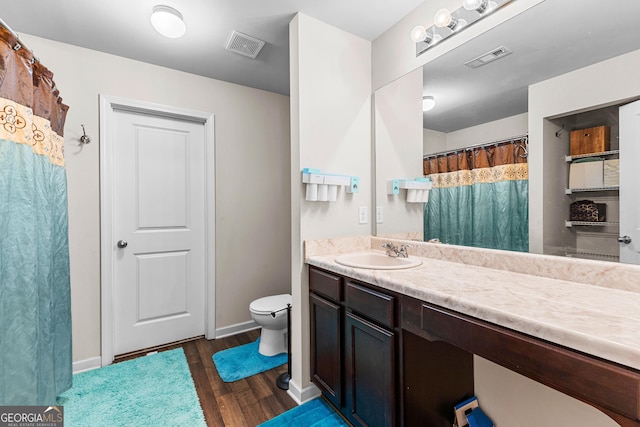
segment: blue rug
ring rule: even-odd
[[[174,426],[207,427],[183,349],[176,349],[146,356],[73,375],[73,388],[57,397],[57,404],[64,406],[64,423],[66,427],[85,426],[89,427],[114,426]]]
[[[260,338],[258,338],[255,342],[220,351],[213,355],[213,360],[220,376],[224,382],[232,382],[269,370],[287,363],[288,357],[286,353],[282,353],[274,356],[263,356],[258,351]]]
[[[322,398],[317,398],[300,406],[293,408],[278,416],[259,425],[258,427],[283,427],[287,426],[312,427],[322,427],[349,426]]]

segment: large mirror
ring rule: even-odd
[[[381,208],[375,230],[376,235],[423,239],[423,205],[406,201],[388,193],[389,179],[414,178],[422,172],[422,156],[507,140],[524,135],[528,135],[529,201],[529,247],[532,252],[618,261],[621,252],[617,237],[623,232],[618,225],[625,209],[618,191],[612,190],[567,195],[569,140],[571,131],[604,125],[610,127],[610,150],[618,150],[618,107],[640,98],[638,83],[611,82],[620,78],[635,82],[640,63],[640,28],[634,20],[640,15],[640,2],[633,0],[618,0],[612,3],[547,0],[430,62],[423,67],[375,92],[376,112],[376,207]],[[567,222],[570,203],[581,199],[592,199],[607,206],[607,222],[594,227],[570,226]],[[424,95],[434,96],[436,107],[418,116],[415,112]],[[577,78],[589,78],[583,82],[570,81],[571,90],[563,90],[561,75],[578,71]],[[475,68],[464,64],[480,58],[484,60],[495,59]],[[593,65],[604,61],[613,68],[593,69]],[[421,135],[416,134],[416,121],[422,118]],[[625,70],[621,70],[619,64],[633,64]],[[624,87],[610,90],[617,83]],[[399,99],[411,105],[399,105]],[[606,159],[617,159],[615,154]]]

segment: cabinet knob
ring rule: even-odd
[[[618,242],[622,243],[627,244],[631,243],[632,240],[630,236],[627,235],[625,236],[618,237]]]

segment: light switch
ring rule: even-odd
[[[368,211],[366,206],[362,206],[360,207],[359,208],[359,224],[367,224],[368,222]]]
[[[379,223],[377,224],[383,223],[383,207],[381,206],[377,206],[376,209],[376,223]]]

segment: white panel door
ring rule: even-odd
[[[205,251],[205,133],[203,124],[179,119],[121,110],[114,110],[113,169],[113,223],[114,277],[113,284],[114,306],[114,354],[120,354],[197,336],[203,335],[205,323],[205,280],[206,274]]]
[[[640,182],[640,169],[638,165],[640,161],[640,100],[619,108],[620,157],[620,262],[640,265],[640,193],[638,189]]]

